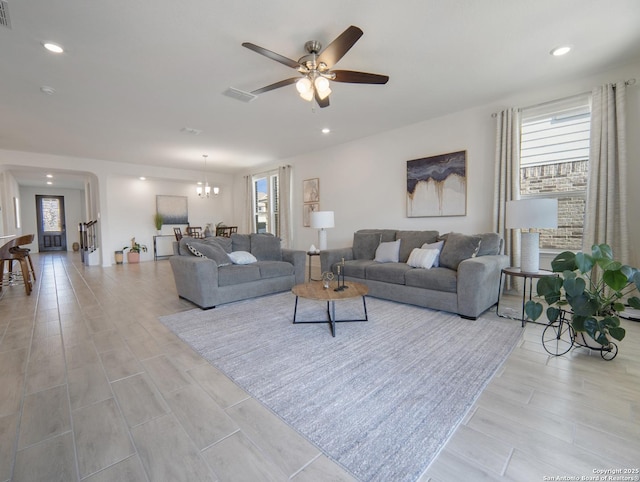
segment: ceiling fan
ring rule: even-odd
[[[386,84],[389,79],[389,76],[370,73],[346,70],[332,70],[333,66],[344,56],[363,34],[362,30],[355,26],[350,26],[323,50],[320,42],[314,40],[306,42],[304,47],[307,53],[297,61],[293,60],[252,43],[246,42],[241,45],[247,48],[298,71],[302,76],[286,79],[250,92],[256,95],[295,83],[300,96],[307,101],[316,100],[317,104],[322,108],[329,106],[330,81],[349,83],[376,84]]]

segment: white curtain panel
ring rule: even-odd
[[[244,205],[245,203],[244,216],[242,217],[240,231],[242,233],[251,233],[255,231],[253,217],[254,217],[253,194],[253,180],[251,175],[246,175],[248,176],[244,176],[245,188]]]
[[[612,248],[615,258],[625,264],[630,263],[627,211],[627,189],[626,185],[627,173],[626,129],[625,111],[626,95],[626,84],[622,81],[615,84],[608,84],[597,87],[592,91],[592,103],[588,189],[583,240],[583,249],[590,253],[592,244],[608,243]]]
[[[278,219],[279,225],[280,223],[279,230],[281,241],[282,248],[290,248],[293,242],[292,225],[291,221],[292,217],[291,180],[292,174],[292,167],[287,165],[288,166],[280,166],[278,170],[279,190],[279,208],[280,210]]]
[[[500,112],[496,115],[496,143],[495,166],[494,210],[493,229],[504,237],[504,253],[510,256],[510,266],[519,266],[520,258],[520,239],[518,230],[506,229],[505,217],[507,201],[520,199],[519,181],[520,147],[520,113],[518,109],[511,108]],[[517,289],[517,279],[507,276],[512,279],[506,281],[505,289]]]

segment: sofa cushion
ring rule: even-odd
[[[405,273],[405,284],[409,286],[439,291],[457,293],[457,272],[447,268],[434,268],[428,270],[424,269],[411,269]]]
[[[256,257],[250,253],[245,251],[232,251],[234,252],[227,254],[233,264],[240,265],[244,265],[256,263],[257,261]]]
[[[438,253],[435,258],[433,263],[433,267],[438,267],[440,266],[439,257],[440,259],[440,254],[444,245],[444,241],[442,239],[441,241],[437,241],[433,243],[431,243],[425,244],[421,246],[421,249],[435,249],[439,252]]]
[[[411,253],[407,262],[408,265],[415,268],[420,268],[429,269],[432,267],[435,260],[439,255],[439,250],[435,249],[427,249],[415,248]]]
[[[252,281],[260,280],[260,269],[255,262],[254,264],[247,265],[236,265],[234,264],[218,268],[218,286],[226,286],[235,285]]]
[[[399,255],[401,240],[395,240],[397,241],[385,242],[380,243],[376,250],[375,256],[374,260],[380,263],[386,263],[390,262],[397,263],[399,260]]]
[[[344,264],[344,275],[348,277],[364,279],[366,278],[366,268],[371,265],[376,263],[372,260],[357,259],[359,260],[346,260]],[[338,274],[337,273],[336,265],[340,263],[337,263],[332,266],[332,270],[334,274]]]
[[[479,250],[481,239],[479,236],[471,236],[452,232],[447,235],[440,257],[440,266],[456,270],[459,263],[466,259],[476,256]]]
[[[480,248],[476,256],[493,255],[497,255],[501,253],[502,247],[502,237],[497,233],[485,233],[481,234],[477,234],[481,239]]]
[[[270,234],[251,234],[250,239],[251,253],[260,261],[282,261],[282,252],[280,239]]]
[[[227,237],[220,237],[210,236],[199,240],[199,242],[209,245],[219,246],[227,253],[232,252],[232,240]]]
[[[373,260],[375,256],[376,250],[381,241],[381,233],[365,233],[357,232],[354,233],[353,248],[353,253],[354,259],[361,260]]]
[[[251,239],[249,234],[243,234],[233,233],[231,235],[232,247],[232,251],[242,251],[251,252]]]
[[[372,280],[381,281],[389,283],[404,285],[405,283],[405,273],[413,269],[405,263],[374,263],[366,267],[366,280]]]
[[[207,258],[214,260],[218,266],[223,266],[231,264],[231,260],[227,254],[221,246],[217,244],[208,244],[195,241],[187,245],[190,250],[193,249],[197,250],[201,255]]]
[[[396,231],[396,238],[401,240],[399,259],[400,262],[407,262],[408,258],[414,248],[420,248],[423,244],[437,241],[438,231]]]
[[[258,261],[256,264],[260,271],[260,275],[262,279],[268,278],[272,278],[284,276],[294,275],[295,271],[293,266],[291,263],[280,261]]]

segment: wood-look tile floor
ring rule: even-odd
[[[31,296],[26,296],[23,286],[5,287],[0,295],[0,481],[214,481],[349,481],[352,477],[167,330],[156,317],[194,308],[191,304],[177,297],[168,261],[108,267],[84,267],[77,253],[33,255],[38,278]],[[640,323],[625,322],[628,333],[615,360],[608,362],[582,348],[558,358],[546,355],[540,343],[541,326],[528,323],[521,341],[420,481],[500,480],[539,481],[560,475],[591,476],[598,469],[632,469],[640,466]]]

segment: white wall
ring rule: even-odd
[[[635,78],[639,81],[627,89],[628,104],[629,213],[633,259],[634,266],[640,265],[640,224],[634,221],[634,208],[640,205],[640,140],[637,134],[640,124],[640,62],[611,71],[548,88],[505,97],[485,106],[468,109],[353,142],[283,160],[268,167],[286,164],[293,165],[294,240],[293,247],[306,250],[312,243],[317,244],[317,231],[302,226],[302,203],[301,195],[303,179],[320,178],[320,210],[334,210],[336,227],[328,231],[328,248],[350,246],[354,230],[364,228],[436,229],[443,233],[450,231],[473,233],[492,230],[494,178],[495,120],[490,115],[507,107],[524,107],[588,91],[602,83]],[[405,202],[406,184],[406,161],[459,150],[467,150],[467,215],[460,217],[407,218]],[[235,178],[235,200],[238,211],[243,207],[243,189],[242,175]],[[267,167],[261,166],[253,172],[263,171]]]
[[[193,226],[200,226],[204,229],[207,223],[215,224],[223,221],[228,224],[232,224],[231,193],[229,187],[222,187],[219,195],[204,200],[196,195],[194,184],[177,183],[169,181],[151,180],[144,181],[126,176],[113,176],[109,179],[107,191],[108,207],[110,215],[109,225],[112,233],[110,237],[113,249],[107,253],[109,259],[115,263],[113,251],[131,245],[131,238],[135,237],[137,242],[148,247],[147,253],[141,253],[141,261],[153,260],[153,236],[157,233],[152,219],[156,211],[156,195],[187,196],[189,222]],[[170,238],[158,240],[158,255],[171,253]],[[173,234],[173,225],[164,225],[160,234]],[[180,225],[183,232],[186,226]]]

